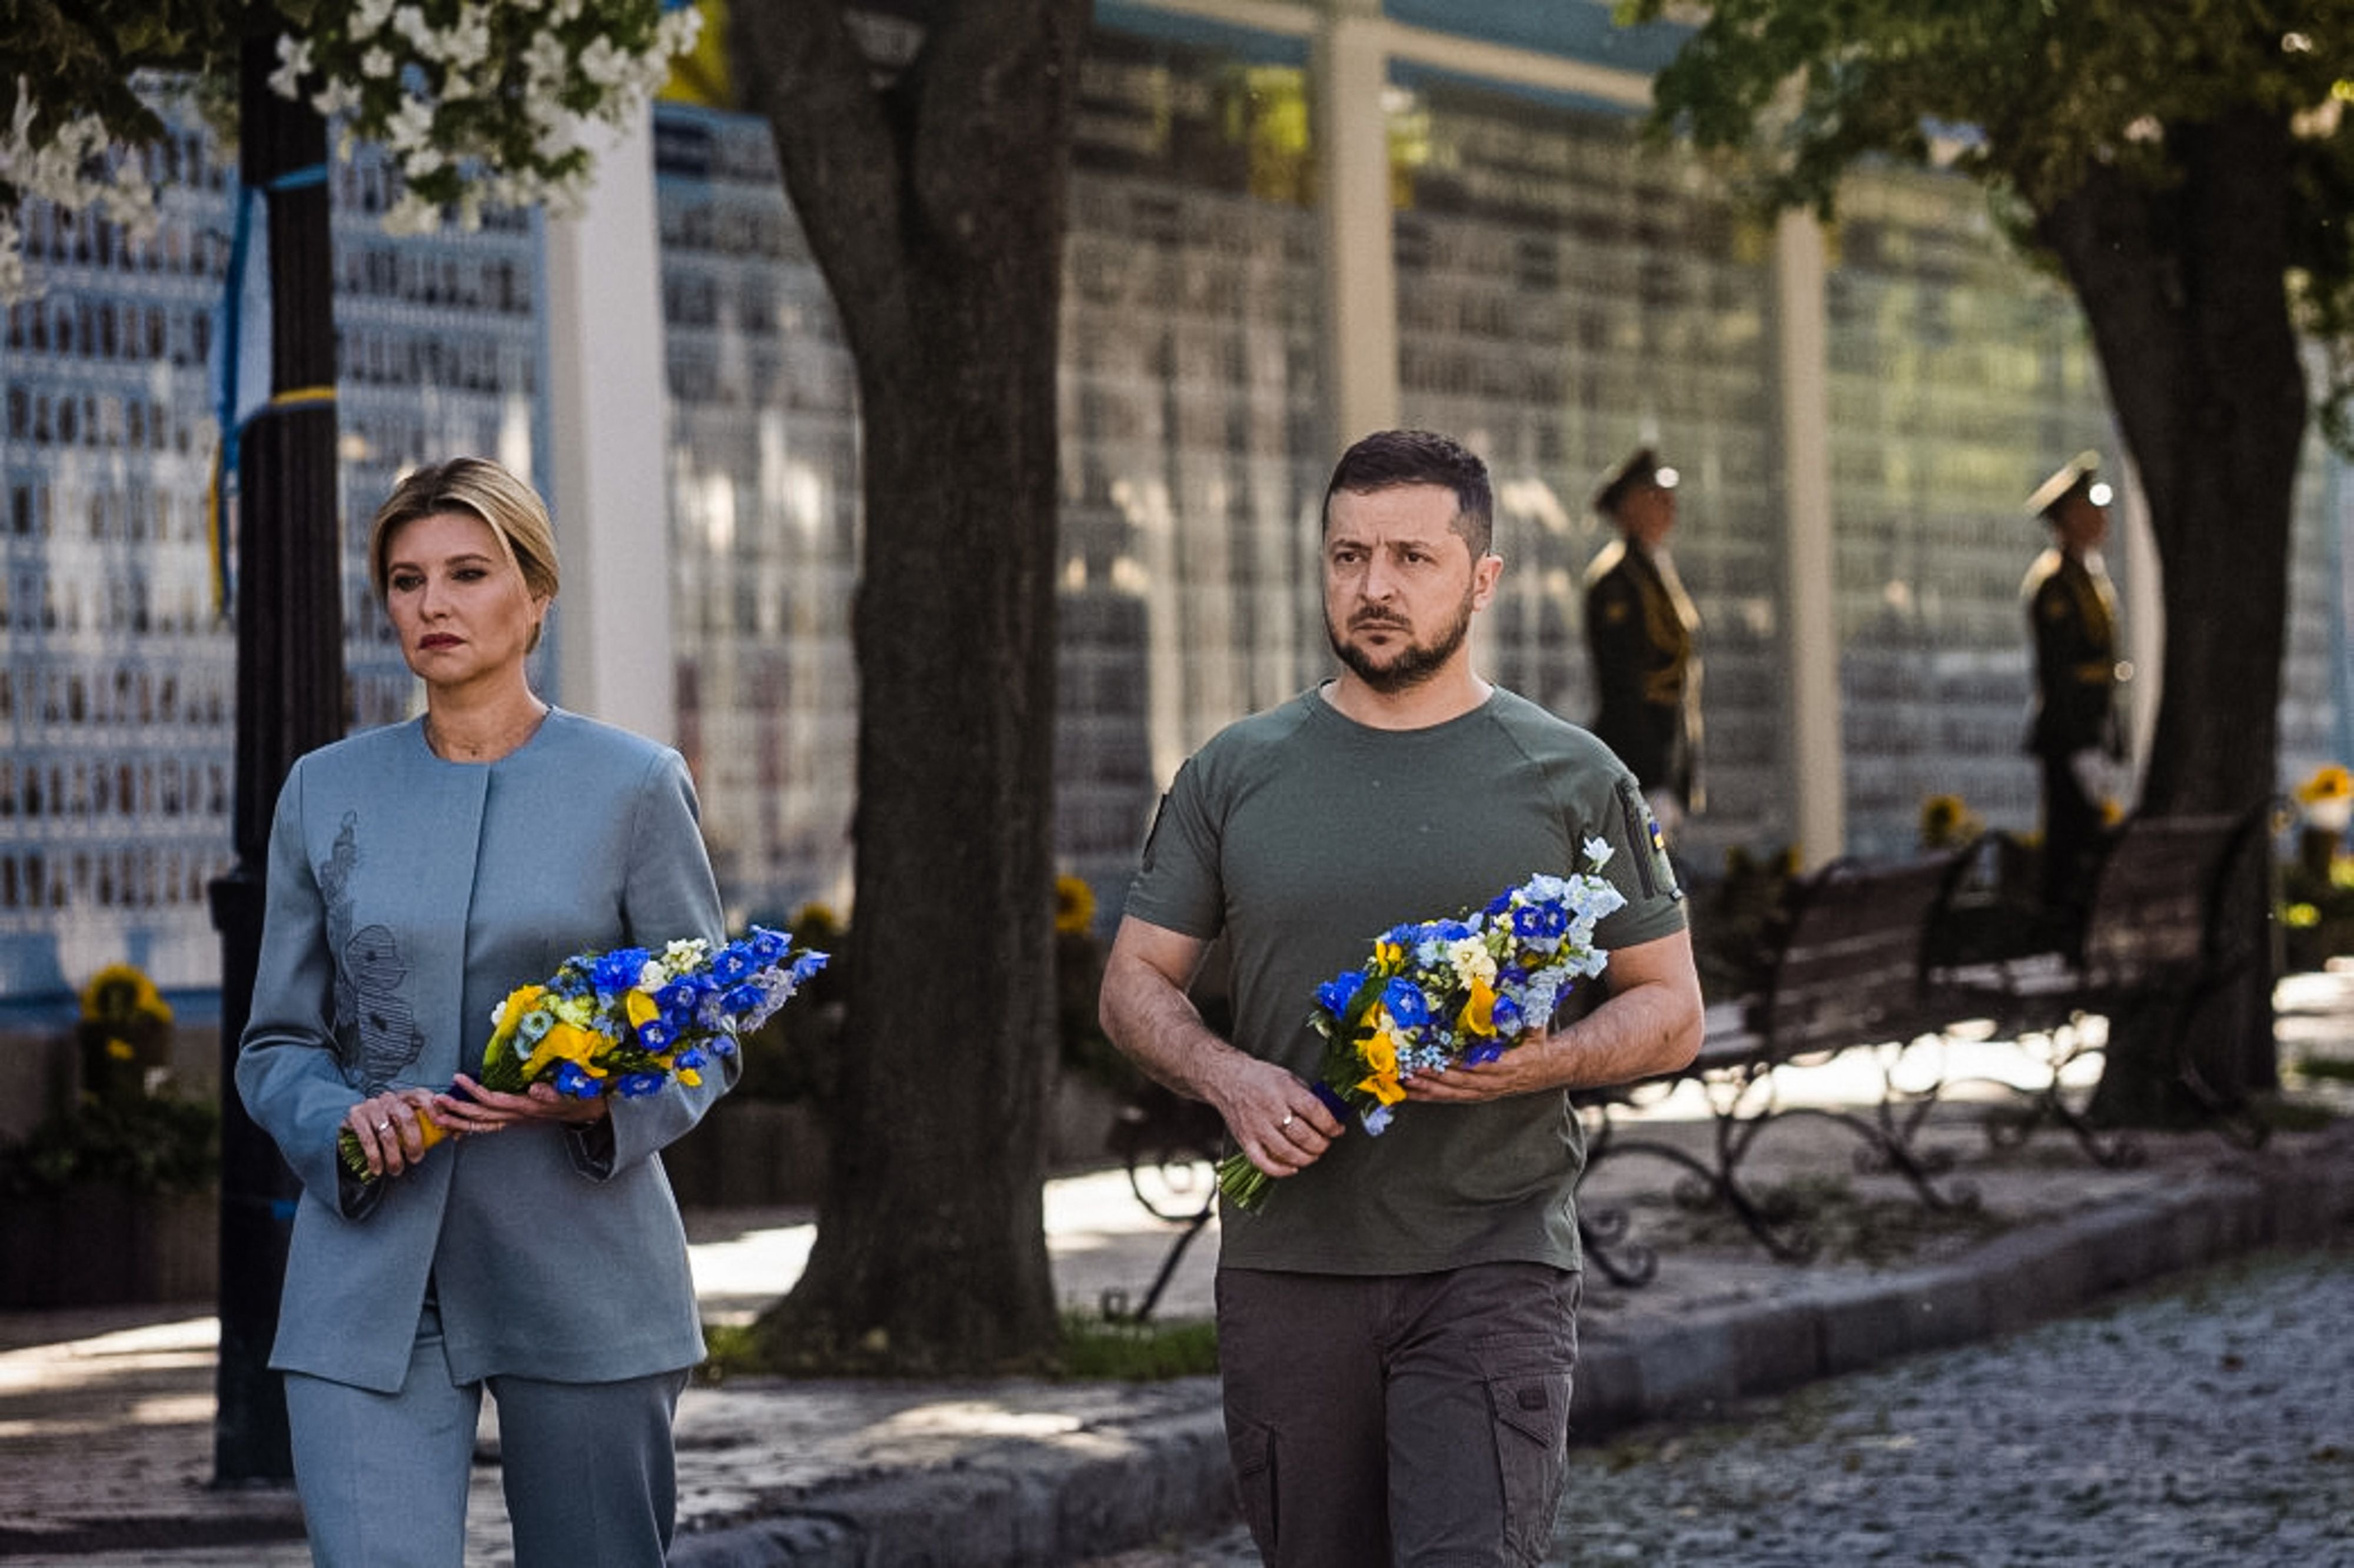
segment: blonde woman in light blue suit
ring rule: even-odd
[[[235,1075],[244,1102],[302,1181],[271,1365],[285,1372],[298,1487],[317,1563],[456,1568],[462,1561],[469,1475],[482,1392],[497,1402],[504,1482],[521,1568],[651,1568],[663,1560],[674,1523],[673,1411],[689,1370],[704,1354],[683,1226],[656,1152],[691,1128],[739,1071],[733,1056],[715,1064],[700,1085],[628,1100],[489,1092],[476,1082],[495,1003],[579,952],[723,935],[721,911],[684,760],[672,749],[547,705],[530,690],[525,665],[558,584],[552,528],[537,494],[494,462],[464,458],[411,472],[376,514],[370,542],[371,578],[428,700],[421,719],[360,734],[302,758],[285,781],[272,830],[261,962]],[[371,1176],[353,1178],[335,1154],[343,1130],[357,1138]],[[455,1136],[428,1147],[420,1129],[428,1117]]]

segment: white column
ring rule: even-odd
[[[563,571],[557,619],[557,699],[566,706],[668,742],[675,738],[669,523],[665,458],[668,421],[650,112],[642,111],[627,135],[598,158],[596,184],[581,217],[546,222],[546,256],[552,493]]]
[[[1844,806],[1832,514],[1828,443],[1826,258],[1822,230],[1810,214],[1786,211],[1776,234],[1777,344],[1784,461],[1785,658],[1791,724],[1788,780],[1797,847],[1803,865],[1814,867],[1838,856],[1844,849]]]
[[[2163,589],[2164,569],[2151,526],[2146,493],[2121,440],[2117,443],[2118,495],[2112,510],[2114,537],[2121,535],[2126,581],[2119,613],[2123,625],[2123,657],[2132,664],[2133,678],[2122,690],[2131,782],[2120,805],[2128,811],[2138,805],[2164,683],[2165,613]]]
[[[1398,419],[1398,344],[1387,124],[1384,102],[1387,86],[1387,30],[1377,0],[1337,0],[1314,53],[1311,101],[1317,107],[1327,254],[1326,334],[1336,450],[1373,430],[1394,428]]]

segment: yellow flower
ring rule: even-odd
[[[174,1013],[148,976],[135,965],[124,963],[105,966],[93,975],[80,992],[80,1017],[93,1021],[126,1021],[141,1017],[152,1018],[156,1023],[167,1025],[173,1022]]]
[[[490,1045],[494,1046],[509,1042],[514,1038],[524,1016],[530,1012],[546,992],[545,987],[529,983],[513,990],[494,1012],[494,1028]]]
[[[1086,934],[1091,927],[1096,915],[1096,898],[1088,884],[1077,876],[1066,874],[1057,875],[1055,885],[1055,928],[1057,933],[1067,935]]]
[[[1381,1023],[1363,1043],[1360,1054],[1371,1072],[1357,1086],[1373,1095],[1384,1105],[1394,1104],[1406,1097],[1396,1075],[1396,1054],[1394,1042],[1389,1032],[1387,1018],[1384,1013]]]
[[[1981,825],[1958,795],[1939,792],[1924,800],[1919,823],[1921,842],[1929,849],[1957,847],[1976,838],[1981,831]]]
[[[2332,763],[2322,767],[2295,792],[2299,802],[2309,805],[2325,801],[2345,800],[2354,796],[2354,774],[2342,765]]]
[[[660,1017],[661,1012],[659,1004],[651,994],[641,989],[632,989],[624,997],[624,1010],[633,1031]]]
[[[810,901],[796,910],[787,923],[798,940],[815,946],[827,946],[840,939],[843,929],[842,918],[832,906],[821,901]]]
[[[593,1056],[609,1044],[604,1035],[561,1021],[552,1025],[526,1061],[521,1075],[524,1083],[535,1082],[543,1072],[557,1062],[567,1060],[577,1063],[592,1076],[604,1077],[607,1071],[594,1063]]]
[[[1487,979],[1475,976],[1471,982],[1469,995],[1458,1016],[1458,1026],[1469,1033],[1484,1036],[1492,1036],[1497,1033],[1492,1016],[1497,996]]]

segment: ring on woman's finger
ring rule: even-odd
[[[1295,1118],[1292,1113],[1287,1112],[1279,1125],[1280,1128],[1288,1130],[1294,1122]]]
[[[376,1128],[380,1132],[391,1130],[392,1123],[388,1118],[376,1123]]]

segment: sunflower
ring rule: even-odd
[[[1061,935],[1082,935],[1091,929],[1096,913],[1096,897],[1087,883],[1075,874],[1057,874],[1055,885],[1055,930]]]

